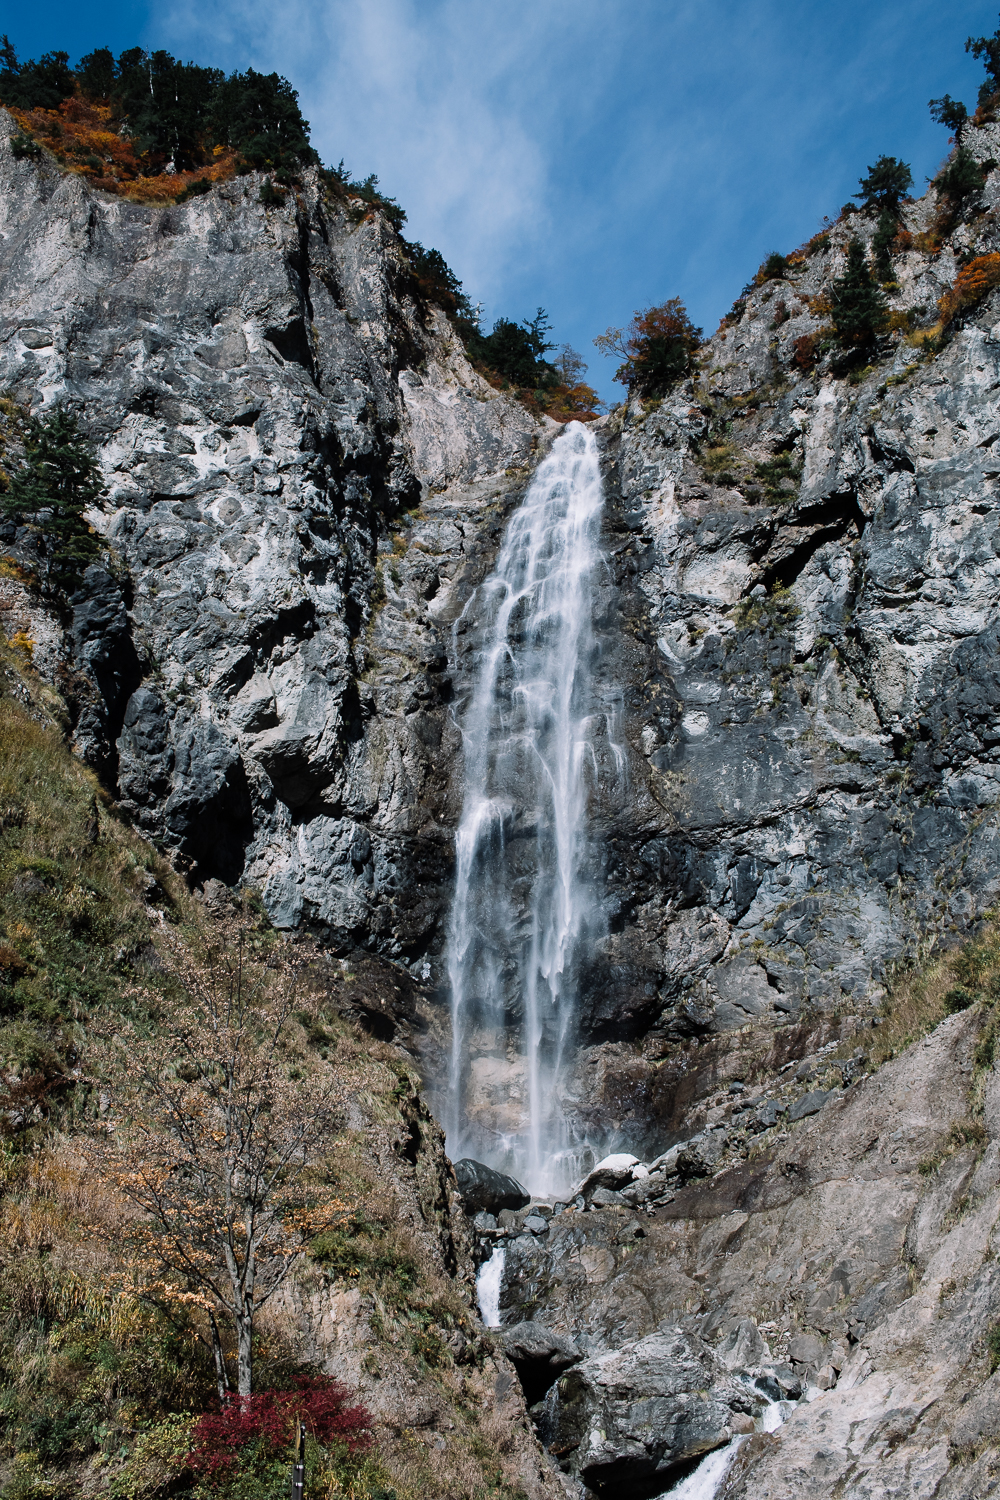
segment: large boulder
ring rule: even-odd
[[[632,1182],[638,1168],[638,1176],[647,1176],[647,1169],[642,1165],[637,1157],[627,1153],[616,1153],[606,1157],[596,1165],[575,1190],[574,1196],[582,1194],[588,1201],[599,1188],[614,1191]]]
[[[503,1209],[516,1210],[527,1206],[531,1197],[517,1180],[472,1159],[465,1158],[454,1163],[454,1170],[460,1196],[466,1213],[472,1215],[484,1211],[495,1215]]]
[[[502,1339],[504,1350],[517,1371],[528,1406],[540,1401],[556,1380],[565,1370],[582,1361],[583,1355],[574,1343],[535,1321],[522,1321],[503,1330]]]
[[[746,1390],[730,1379],[703,1339],[674,1327],[584,1361],[562,1375],[546,1396],[538,1421],[539,1435],[563,1467],[596,1494],[620,1500],[649,1496],[666,1486],[677,1466],[731,1440],[733,1411],[748,1415],[750,1399]]]

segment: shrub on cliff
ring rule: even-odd
[[[100,471],[90,443],[79,430],[75,417],[60,406],[44,417],[32,417],[27,424],[24,463],[11,477],[0,507],[10,521],[30,527],[35,534],[39,577],[44,591],[51,596],[65,595],[77,585],[87,564],[99,553],[101,541],[83,515],[105,493]]]
[[[425,249],[419,242],[404,244],[411,267],[415,288],[420,299],[437,305],[445,310],[466,344],[479,335],[479,322],[477,313],[463,289],[462,284],[437,249]]]
[[[766,258],[757,272],[754,279],[755,284],[760,284],[773,279],[783,279],[787,274],[789,267],[788,258],[779,252],[773,251]]]
[[[956,205],[972,193],[981,190],[985,182],[985,173],[971,153],[965,146],[959,146],[949,162],[936,176],[933,183],[939,197],[944,196],[951,198]]]
[[[615,379],[626,386],[630,394],[661,396],[690,370],[693,356],[700,345],[702,330],[694,326],[680,298],[672,298],[662,305],[636,312],[626,330],[611,328],[593,341],[603,354],[618,354],[624,361],[615,374]]]
[[[942,326],[946,326],[961,310],[975,305],[1000,284],[1000,253],[994,253],[974,258],[957,275],[952,287],[939,299],[938,308]]]
[[[838,342],[843,350],[859,354],[868,352],[887,325],[888,311],[885,300],[869,269],[862,243],[853,237],[848,246],[846,267],[842,276],[834,280],[831,289],[832,320]]]
[[[219,1410],[204,1414],[194,1426],[187,1466],[214,1486],[237,1479],[258,1485],[276,1479],[282,1496],[286,1490],[290,1463],[300,1423],[314,1444],[341,1450],[348,1458],[362,1455],[372,1447],[371,1415],[363,1405],[351,1405],[348,1389],[325,1376],[297,1375],[292,1390],[267,1391],[245,1398],[226,1396]],[[307,1479],[317,1480],[317,1454],[307,1455]]]

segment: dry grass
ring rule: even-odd
[[[1000,1037],[1000,927],[992,924],[982,935],[955,950],[934,957],[899,974],[891,982],[882,1006],[883,1020],[873,1037],[870,1052],[870,1067],[875,1068],[901,1052],[906,1047],[935,1028],[943,1019],[959,1010],[974,1009],[980,1020],[980,1036],[977,1048],[977,1063],[980,1071],[991,1065]]]

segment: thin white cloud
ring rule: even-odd
[[[512,265],[529,258],[553,231],[550,215],[553,137],[558,139],[566,78],[560,66],[567,53],[566,38],[593,31],[589,24],[603,8],[597,3],[495,4],[482,0],[367,0],[363,5],[342,0],[282,0],[278,6],[261,0],[216,4],[209,13],[190,0],[180,0],[157,13],[156,37],[178,52],[279,71],[294,79],[319,152],[334,163],[342,157],[354,173],[378,172],[383,190],[398,196],[408,215],[407,234],[439,248],[456,267],[470,292],[491,301]]]
[[[610,322],[625,322],[633,309],[680,294],[698,321],[711,328],[765,253],[803,241],[852,192],[865,166],[883,152],[912,161],[918,180],[944,150],[944,136],[930,122],[924,101],[947,90],[973,97],[968,80],[980,71],[961,51],[965,35],[993,25],[979,0],[953,0],[946,14],[938,0],[844,0],[839,8],[804,6],[797,0],[562,0],[159,0],[145,41],[216,65],[279,70],[294,82],[324,160],[344,159],[356,176],[374,172],[408,212],[407,236],[439,249],[490,317],[531,315],[539,302],[549,309],[556,339],[574,342],[592,362],[591,374],[607,388],[590,340]]]

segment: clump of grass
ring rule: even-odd
[[[991,1373],[995,1373],[1000,1366],[1000,1319],[991,1324],[985,1337],[985,1345]]]
[[[754,471],[757,478],[761,483],[766,504],[781,505],[790,503],[796,496],[803,463],[792,452],[786,451],[777,454],[771,459],[755,464]]]
[[[801,612],[790,589],[780,584],[775,584],[770,593],[764,597],[749,597],[740,601],[734,612],[734,619],[738,629],[761,628],[772,634],[785,634]]]
[[[920,966],[902,972],[893,979],[883,1001],[881,1023],[873,1038],[870,1053],[871,1067],[877,1067],[895,1056],[911,1043],[932,1030],[950,1013],[944,998],[946,993],[954,987],[953,955],[942,955]]]
[[[966,1145],[973,1145],[980,1149],[985,1146],[988,1140],[988,1133],[982,1121],[970,1117],[965,1119],[953,1122],[942,1146],[937,1152],[920,1161],[918,1168],[921,1175],[928,1176],[936,1172],[943,1161]]]

